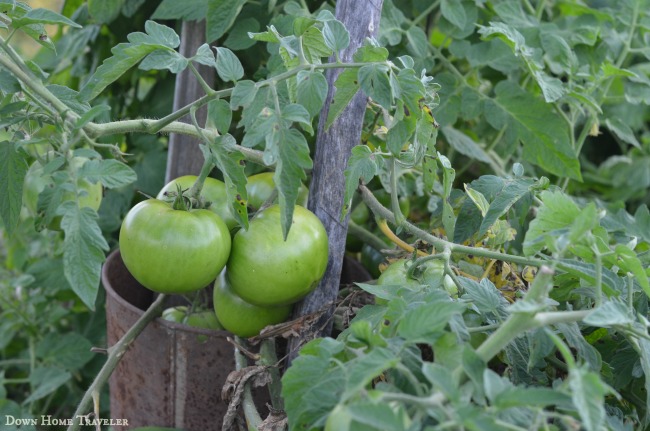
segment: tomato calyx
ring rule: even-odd
[[[192,207],[191,199],[184,195],[185,190],[183,190],[180,184],[177,184],[176,191],[174,199],[172,203],[172,208],[175,210],[189,211]]]

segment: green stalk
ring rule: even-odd
[[[498,252],[482,248],[472,247],[456,244],[434,236],[405,220],[399,227],[423,240],[431,245],[438,251],[443,251],[448,248],[450,253],[472,254],[476,256],[516,263],[518,264],[539,267],[543,265],[545,261],[538,259],[530,258]],[[392,212],[383,206],[366,186],[360,184],[359,189],[362,199],[374,214],[379,218],[384,219],[396,225],[395,217]]]
[[[75,412],[72,418],[72,424],[68,427],[67,431],[75,431],[81,429],[80,417],[85,415],[91,403],[98,395],[102,387],[108,380],[129,347],[145,328],[149,323],[159,316],[162,310],[166,295],[160,294],[156,299],[128,331],[120,339],[117,343],[108,349],[109,354],[105,363],[84,395]]]

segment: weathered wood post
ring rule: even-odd
[[[345,181],[344,174],[352,148],[360,142],[363,120],[367,102],[367,98],[360,90],[348,106],[327,131],[324,127],[334,93],[334,82],[342,70],[330,69],[326,75],[329,87],[329,92],[320,116],[312,180],[310,187],[309,209],[317,215],[325,226],[329,239],[329,260],[325,275],[316,289],[294,308],[294,318],[312,313],[319,310],[326,304],[333,303],[338,295],[340,277],[345,250],[345,245],[349,215],[342,222],[340,218],[343,202]],[[336,16],[346,27],[350,34],[350,46],[342,51],[340,57],[343,62],[351,62],[353,54],[363,43],[366,38],[377,36],[383,0],[339,0],[336,5]],[[290,358],[296,356],[299,346],[314,336],[328,335],[332,329],[331,319],[334,309],[333,305],[321,318],[313,329],[323,329],[315,333],[308,331],[291,340],[289,346]]]
[[[169,141],[169,146],[165,179],[166,183],[180,176],[189,174],[198,175],[203,164],[203,156],[198,145],[200,139],[185,135],[171,134]],[[203,96],[204,92],[196,78],[192,75],[191,70],[187,69],[176,76],[176,82],[173,107],[174,112]],[[193,56],[198,48],[205,40],[205,21],[184,21],[182,25],[180,53],[184,56],[189,57]],[[214,68],[202,65],[196,65],[199,72],[208,85],[213,86],[215,79]],[[206,107],[197,111],[197,119],[200,125],[204,123],[207,115]],[[181,120],[190,123],[189,115]]]

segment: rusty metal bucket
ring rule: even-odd
[[[124,430],[140,426],[157,426],[181,428],[188,431],[201,431],[220,430],[227,405],[220,397],[221,389],[230,371],[234,370],[233,346],[225,340],[229,332],[200,329],[171,322],[159,318],[150,323],[130,347],[114,372],[109,382],[111,418],[128,420],[128,426],[115,428]],[[118,250],[110,254],[102,270],[102,282],[107,292],[106,305],[108,346],[114,345],[136,321],[153,301],[154,294],[142,286],[130,275],[121,258]]]

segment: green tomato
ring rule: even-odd
[[[248,230],[241,230],[234,236],[232,250],[227,264],[229,280],[235,293],[248,302],[262,306],[274,306],[290,304],[300,300],[315,288],[324,274],[328,260],[328,238],[324,227],[318,217],[304,207],[294,206],[293,222],[286,241],[283,239],[279,205],[274,205],[260,212],[250,221]]]
[[[417,278],[412,278],[408,276],[408,271],[412,264],[411,260],[401,259],[392,263],[382,272],[377,281],[377,285],[390,285],[406,287],[416,287],[421,285],[440,286],[444,279],[444,263],[440,260],[436,259],[427,261],[420,265],[419,274],[416,271]],[[388,301],[386,301],[376,297],[376,304],[384,304]]]
[[[54,187],[55,184],[51,174],[45,174],[43,166],[36,160],[29,168],[26,175],[23,188],[23,201],[29,213],[33,216],[38,215],[38,195],[47,187]],[[76,184],[79,194],[78,201],[80,208],[88,207],[96,211],[100,208],[103,195],[103,188],[101,182],[92,183],[84,179],[78,179]],[[54,216],[47,225],[47,228],[51,230],[60,230],[61,216]],[[75,199],[75,193],[71,191],[65,191],[61,197],[61,203]],[[77,169],[81,168],[88,159],[80,157],[73,157],[72,162]]]
[[[248,199],[248,206],[257,211],[268,199],[270,199],[276,187],[273,177],[275,173],[271,172],[264,172],[248,177],[246,187]],[[296,204],[305,207],[307,206],[308,196],[308,190],[302,183],[298,192]]]
[[[185,324],[189,326],[206,329],[217,330],[223,330],[224,328],[219,322],[216,315],[213,310],[205,310],[192,313],[188,315],[188,308],[185,306],[178,306],[165,309],[162,313],[162,318],[168,321]]]
[[[361,256],[360,260],[361,264],[365,267],[373,278],[377,278],[382,274],[379,270],[379,266],[384,260],[384,255],[378,250],[368,244],[364,244],[361,249]]]
[[[207,177],[204,183],[201,193],[204,199],[211,203],[208,209],[219,215],[226,224],[229,230],[234,229],[238,224],[236,220],[231,214],[228,201],[225,184],[221,181],[211,177]],[[198,176],[190,175],[186,175],[177,178],[169,182],[158,194],[156,198],[160,200],[167,200],[165,192],[177,192],[177,185],[181,186],[182,190],[188,190],[195,182]]]
[[[180,294],[199,290],[212,282],[225,266],[231,249],[231,238],[227,227],[220,217],[211,211],[200,209],[186,211],[173,209],[171,204],[155,199],[149,199],[138,204],[130,210],[123,221],[119,236],[119,242],[122,258],[128,270],[140,284],[155,292]]]
[[[222,326],[227,330],[238,336],[246,338],[252,337],[259,334],[261,330],[267,326],[277,324],[286,320],[291,315],[292,305],[287,305],[275,307],[262,307],[247,302],[233,292],[230,284],[228,280],[227,271],[224,270],[217,279],[214,286],[213,296],[214,312]]]

